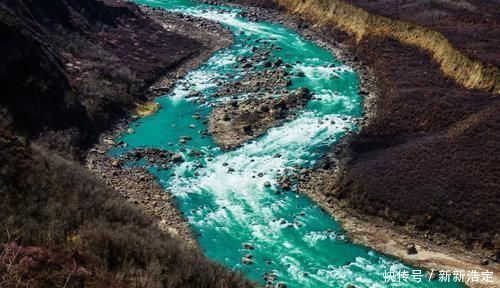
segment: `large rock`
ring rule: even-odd
[[[171,159],[174,163],[178,163],[183,161],[183,156],[181,154],[177,153],[176,153],[172,155]]]

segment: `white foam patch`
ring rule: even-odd
[[[207,89],[217,87],[215,79],[223,79],[226,77],[219,72],[221,68],[229,66],[235,62],[232,56],[228,52],[224,53],[220,53],[213,56],[205,63],[206,69],[199,69],[191,71],[178,82],[171,92],[171,99],[173,104],[179,103],[180,100],[185,98],[193,91],[202,92]],[[200,97],[192,97],[191,100],[197,99]]]
[[[177,166],[175,173],[182,176],[171,180],[171,189],[177,197],[186,197],[191,193],[203,194],[208,192],[214,197],[214,201],[217,208],[213,211],[206,211],[201,219],[195,225],[202,227],[208,225],[232,227],[249,227],[253,237],[264,243],[273,243],[277,239],[281,237],[282,229],[287,226],[272,220],[275,214],[273,210],[281,209],[282,203],[275,203],[271,205],[264,205],[270,191],[263,185],[266,181],[276,185],[276,172],[292,165],[303,163],[301,159],[311,153],[303,148],[317,145],[332,135],[339,132],[349,124],[349,119],[343,120],[339,117],[334,125],[326,120],[319,124],[317,116],[311,112],[306,112],[296,119],[280,127],[270,129],[267,135],[256,141],[247,144],[236,150],[217,156],[203,168],[199,176],[195,178],[181,177],[189,171],[189,161]],[[276,153],[282,154],[281,158],[273,157]],[[233,168],[234,172],[228,172],[229,167]],[[263,173],[263,177],[258,177],[257,173]],[[256,226],[255,223],[263,223]]]
[[[319,66],[314,66],[306,65],[301,63],[293,65],[296,72],[303,72],[305,76],[312,80],[325,80],[332,79],[332,77],[340,77],[347,72],[352,74],[353,70],[349,66],[343,65],[335,67]]]
[[[303,238],[306,243],[312,247],[316,245],[318,241],[325,240],[329,238],[327,234],[326,236],[326,233],[321,231],[313,231],[306,234],[305,234]]]
[[[283,39],[283,36],[276,32],[277,31],[259,23],[249,22],[245,20],[238,17],[237,11],[223,11],[212,9],[206,9],[202,10],[194,8],[192,9],[183,9],[181,13],[186,13],[194,16],[210,20],[219,22],[233,27],[245,32],[249,33],[262,35],[267,36],[271,36],[278,39]]]
[[[340,103],[345,106],[345,110],[343,110],[347,113],[354,110],[358,107],[359,103],[358,103],[357,99],[342,94],[335,91],[330,90],[326,89],[323,89],[319,91],[316,91],[315,96],[321,100],[318,100],[325,104],[325,106],[334,106]]]

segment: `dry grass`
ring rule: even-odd
[[[144,102],[146,103],[141,103],[137,104],[136,113],[141,117],[149,116],[150,115],[156,112],[160,107],[159,103],[153,102]]]
[[[78,163],[60,156],[56,151],[48,150],[49,144],[23,144],[6,124],[4,117],[0,118],[0,230],[0,287],[97,287],[183,287],[254,287],[239,274],[227,270],[221,265],[210,261],[198,250],[185,244],[179,239],[164,233],[135,207],[127,203],[94,177]]]
[[[500,93],[500,73],[498,67],[471,59],[463,53],[454,48],[445,36],[438,32],[418,25],[371,14],[362,9],[339,0],[312,0],[308,1],[292,0],[276,0],[280,5],[288,10],[301,16],[315,23],[325,26],[333,26],[356,36],[358,42],[367,35],[393,38],[404,44],[415,46],[431,53],[434,59],[440,66],[442,73],[453,79],[460,85],[467,88]]]

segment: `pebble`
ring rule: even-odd
[[[417,248],[416,250],[415,244],[409,244],[407,247],[407,254],[409,255],[413,255],[418,253]]]

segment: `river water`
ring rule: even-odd
[[[114,149],[110,153],[116,155],[137,148],[160,148],[183,154],[186,161],[167,170],[148,168],[157,178],[166,191],[175,195],[179,208],[187,219],[202,249],[208,257],[244,274],[261,284],[265,284],[264,274],[276,276],[275,285],[283,281],[288,287],[346,287],[349,283],[359,287],[461,287],[462,285],[428,281],[423,271],[403,264],[397,260],[379,254],[365,247],[353,244],[345,240],[339,224],[309,199],[292,191],[280,191],[275,180],[282,174],[313,165],[327,148],[332,146],[347,131],[356,129],[354,119],[362,115],[362,100],[358,94],[358,77],[351,68],[337,61],[331,53],[302,38],[296,32],[276,24],[250,22],[238,16],[236,9],[195,3],[190,0],[142,0],[136,2],[177,12],[219,21],[234,33],[234,44],[216,53],[200,67],[179,80],[169,94],[155,99],[162,106],[157,113],[130,123],[135,133],[120,135],[117,140],[126,143],[128,147]],[[216,91],[216,82],[234,81],[242,78],[246,72],[237,63],[237,57],[251,54],[253,48],[272,45],[279,48],[273,50],[272,57],[279,58],[292,66],[286,69],[291,73],[302,72],[306,77],[294,77],[290,88],[308,87],[316,96],[295,119],[269,130],[267,134],[232,151],[222,152],[211,140],[200,133],[207,128],[203,121],[215,103],[229,99],[211,97]],[[410,277],[391,278],[392,282],[384,282],[384,271],[407,271]],[[203,151],[205,157],[189,157],[189,151]],[[183,144],[178,142],[180,136],[188,136],[193,139]],[[185,97],[193,90],[202,92],[198,97]],[[253,264],[243,264],[241,260],[246,256],[251,257]],[[255,95],[233,95],[240,98],[251,97]],[[202,116],[200,120],[192,118],[197,113]],[[145,165],[141,162],[131,165]]]

